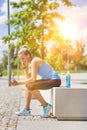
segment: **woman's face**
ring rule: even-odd
[[[20,53],[22,54],[19,54],[19,57],[23,65],[26,65],[31,62],[31,57],[28,53],[28,55],[23,54],[25,53]]]

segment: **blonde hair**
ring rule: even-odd
[[[25,46],[22,46],[20,50],[19,49],[18,54],[19,56],[22,52],[24,55],[28,55],[28,53],[31,57],[31,54],[27,46],[23,45]]]

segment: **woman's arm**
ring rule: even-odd
[[[37,76],[38,68],[37,60],[35,58],[33,61],[32,59],[31,66],[31,76],[29,76],[29,75],[26,70],[26,68],[24,71],[26,74],[27,79],[23,81],[17,81],[15,80],[11,81],[11,85],[16,86],[17,85],[21,85],[28,84],[35,81]]]
[[[23,63],[22,64],[22,69],[23,67],[24,74],[27,79],[30,78],[31,74],[30,71],[30,67],[27,67],[29,66]]]
[[[23,68],[24,74],[27,79],[31,77],[31,72],[28,72],[28,69],[25,68],[24,70]]]
[[[23,81],[19,81],[13,80],[11,81],[11,85],[15,86],[18,85],[23,85],[28,84],[35,81],[36,80],[31,79],[33,78],[28,78],[30,79],[27,79]]]

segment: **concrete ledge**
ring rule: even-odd
[[[68,88],[70,89],[61,87],[59,88],[53,88],[52,92],[53,94],[53,112],[54,116],[55,116],[60,120],[87,120],[87,89],[85,88],[86,89],[82,88]]]

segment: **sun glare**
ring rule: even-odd
[[[76,29],[75,25],[70,23],[66,21],[61,23],[60,22],[60,26],[61,32],[63,35],[65,39],[70,38],[71,39],[75,39],[76,37]]]

